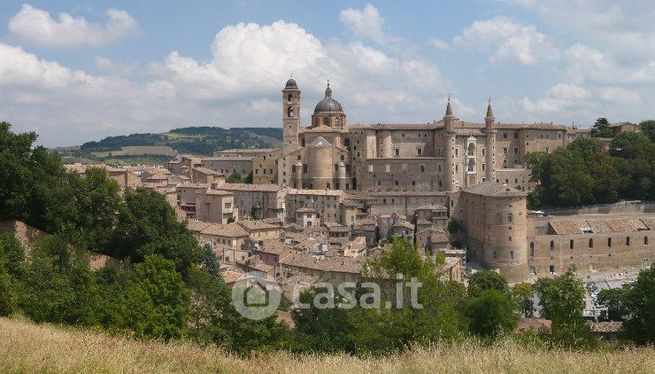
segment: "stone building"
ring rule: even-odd
[[[480,184],[463,189],[459,196],[455,217],[466,226],[468,255],[469,260],[477,262],[488,269],[498,269],[510,283],[523,281],[528,278],[527,249],[527,234],[528,230],[526,200],[527,193],[502,183],[487,181]]]
[[[573,211],[554,216],[544,216],[536,214],[529,214],[526,208],[526,193],[501,183],[486,182],[463,190],[459,195],[459,199],[454,216],[465,225],[467,237],[467,258],[489,269],[497,269],[512,283],[525,281],[531,278],[562,274],[572,265],[582,274],[619,269],[649,267],[655,260],[655,215],[648,213],[652,209],[626,205],[617,207],[620,212],[612,213],[612,207],[603,207],[595,212],[578,213]]]
[[[278,150],[271,151],[253,160],[253,176],[256,183],[274,183],[299,189],[332,189],[348,191],[385,192],[452,192],[489,180],[508,184],[521,190],[530,191],[533,187],[529,180],[529,172],[525,166],[525,154],[537,151],[550,152],[569,143],[583,132],[571,127],[551,123],[507,124],[496,122],[490,102],[487,108],[487,113],[482,123],[465,122],[455,117],[452,103],[448,102],[442,121],[419,124],[349,124],[343,106],[335,99],[328,83],[324,98],[316,105],[308,127],[302,127],[300,117],[301,92],[295,80],[290,79],[282,91],[283,146]]]
[[[245,218],[251,217],[255,219],[278,218],[284,218],[284,214],[285,200],[287,189],[274,184],[256,184],[234,183],[224,183],[215,188],[219,190],[231,192],[234,196],[235,203],[239,212],[239,216]]]
[[[230,221],[238,219],[238,211],[235,207],[234,196],[231,192],[211,189],[205,184],[181,184],[176,187],[177,199],[177,206],[186,213],[186,218],[215,223],[226,224]]]

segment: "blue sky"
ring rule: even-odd
[[[453,98],[456,115],[465,120],[481,121],[488,97],[492,97],[498,122],[548,121],[588,126],[600,115],[615,121],[636,121],[654,117],[655,31],[650,27],[655,11],[649,1],[570,0],[388,1],[355,2],[323,1],[98,1],[1,1],[0,10],[0,119],[10,121],[16,130],[40,132],[42,145],[69,145],[113,135],[140,132],[160,132],[175,127],[194,125],[247,126],[281,126],[280,90],[292,71],[303,92],[302,118],[306,125],[316,102],[322,98],[326,80],[330,80],[335,96],[343,105],[351,123],[418,123],[441,119],[449,92]]]

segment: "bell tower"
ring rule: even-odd
[[[283,136],[283,153],[286,154],[295,150],[299,147],[300,112],[300,96],[301,92],[298,88],[296,81],[291,77],[286,83],[285,87],[282,91],[282,100]]]

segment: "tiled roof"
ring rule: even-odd
[[[359,261],[352,258],[338,256],[330,257],[325,257],[320,260],[318,256],[297,252],[293,253],[290,253],[280,260],[280,264],[313,270],[322,271],[328,271],[345,273],[358,274],[362,271],[362,263]]]
[[[246,220],[238,222],[246,231],[267,230],[278,230],[282,228],[276,225],[270,224],[260,220]]]
[[[463,189],[463,191],[468,193],[485,196],[502,197],[514,197],[527,196],[527,193],[519,190],[515,188],[504,184],[491,181],[487,181],[482,183]]]
[[[204,235],[215,236],[227,237],[232,238],[247,237],[248,233],[237,223],[230,223],[225,225],[221,224],[213,224],[202,230],[200,233]]]
[[[226,190],[231,191],[246,191],[269,192],[275,192],[279,191],[283,188],[275,184],[257,184],[235,183],[225,183],[218,186],[218,189]]]
[[[211,223],[194,220],[188,220],[187,223],[187,227],[190,231],[199,232],[200,232],[205,229],[211,225]]]

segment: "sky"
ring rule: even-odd
[[[63,147],[109,136],[143,132],[163,132],[180,126],[281,126],[281,90],[292,73],[302,92],[301,122],[307,126],[315,105],[323,96],[326,83],[329,79],[334,98],[341,102],[350,123],[422,123],[442,119],[449,94],[452,98],[455,115],[464,120],[482,122],[490,97],[497,122],[554,122],[588,128],[599,117],[606,117],[612,122],[642,120],[655,117],[655,28],[651,27],[655,12],[652,0],[549,0],[371,1],[176,1],[154,0],[108,1],[1,1],[0,6],[0,120],[11,122],[14,131],[37,131],[40,145]]]

